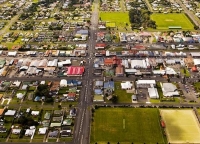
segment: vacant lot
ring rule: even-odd
[[[194,27],[192,23],[190,21],[185,14],[179,13],[181,14],[171,13],[173,14],[169,13],[171,14],[152,14],[151,17],[152,20],[156,21],[157,27],[157,29],[168,29],[169,26],[181,26],[183,30],[184,29],[188,29],[189,30],[194,29]]]
[[[165,122],[166,128],[166,132],[169,144],[170,143],[200,143],[200,131],[199,124],[195,115],[193,111],[191,110],[160,110],[161,115],[164,122]]]
[[[107,144],[107,142],[114,143],[120,142],[120,144],[125,144],[132,142],[134,142],[134,144],[143,143],[154,144],[158,142],[159,143],[165,143],[160,125],[159,118],[159,114],[158,109],[138,108],[98,108],[94,113],[94,121],[92,124],[91,142],[95,143],[93,142],[103,143]]]
[[[117,27],[120,28],[120,27],[122,28],[127,27],[127,23],[130,28],[130,25],[128,12],[101,12],[100,15],[100,19],[103,21],[109,22],[109,24],[106,25],[109,26],[110,24],[110,23],[114,23],[114,24],[111,25],[114,26],[115,23],[116,28]]]

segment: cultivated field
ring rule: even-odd
[[[163,120],[164,121],[166,126],[166,130],[167,138],[169,143],[182,143],[180,144],[187,143],[200,143],[200,131],[199,124],[195,115],[193,111],[191,110],[160,110],[161,115]]]
[[[180,14],[173,13],[167,14],[162,14],[158,13],[156,14],[152,14],[151,17],[152,20],[156,21],[157,27],[157,29],[168,29],[169,26],[180,26],[183,28],[181,29],[186,29],[190,30],[194,29],[194,27],[192,23],[190,21],[185,14],[180,13]]]
[[[128,12],[101,12],[100,14],[100,18],[102,21],[106,21],[110,23],[116,23],[114,24],[116,25],[112,24],[112,26],[120,27],[118,28],[122,27],[121,28],[127,27],[126,24],[127,23],[130,28],[130,25]],[[109,27],[109,24],[108,25]]]
[[[160,126],[159,113],[158,109],[138,108],[100,108],[94,111],[94,121],[92,124],[91,141],[92,143],[97,142],[103,144],[107,144],[107,142],[114,143],[120,142],[120,144],[127,144],[131,142],[134,142],[134,144],[145,143],[151,144],[160,143],[165,143],[164,136],[163,138],[162,130]]]

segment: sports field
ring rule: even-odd
[[[130,25],[128,12],[101,12],[100,15],[101,20],[104,21],[111,23],[115,23],[115,26],[120,27],[126,27],[126,22],[130,28]]]
[[[166,128],[165,127],[166,131],[167,137],[169,143],[181,143],[179,144],[188,143],[200,143],[200,130],[198,121],[193,111],[191,110],[160,110],[160,113],[164,122],[165,122]]]
[[[172,13],[166,14],[154,13],[156,14],[152,14],[151,17],[152,20],[156,21],[157,29],[168,29],[169,26],[181,26],[183,30],[184,29],[190,30],[194,29],[194,27],[192,23],[190,21],[185,14],[181,13],[177,14],[178,13]]]
[[[145,143],[150,144],[161,143],[165,143],[164,136],[163,138],[162,130],[160,126],[159,113],[158,109],[140,108],[100,108],[94,111],[94,122],[92,123],[91,138],[91,143],[93,143],[97,142],[103,144],[107,144],[107,142],[114,143],[120,142],[120,144],[129,144],[134,141],[134,144]]]

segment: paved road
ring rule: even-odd
[[[186,8],[184,4],[183,6],[183,2],[182,4],[181,0],[176,0],[177,3],[182,7],[185,12],[190,18],[194,23],[195,25],[200,26],[199,21],[195,19],[195,15]]]
[[[88,54],[90,54],[86,57],[88,60],[88,62],[86,64],[86,72],[83,77],[83,81],[82,82],[83,88],[80,95],[78,109],[78,114],[76,119],[76,123],[74,133],[74,138],[73,140],[74,144],[89,144],[90,142],[90,131],[91,113],[90,106],[92,105],[91,96],[92,96],[91,92],[92,92],[93,74],[92,75],[93,69],[94,51],[95,41],[95,37],[98,24],[98,0],[95,0],[93,4],[94,4],[94,8],[92,14],[91,21],[90,34],[90,38],[88,44]]]

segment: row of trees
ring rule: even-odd
[[[150,19],[150,16],[151,12],[147,10],[142,9],[138,10],[140,9],[131,9],[129,12],[129,17],[131,24],[132,29],[137,29],[141,27],[145,28],[149,27],[150,28],[156,29],[156,22]]]

